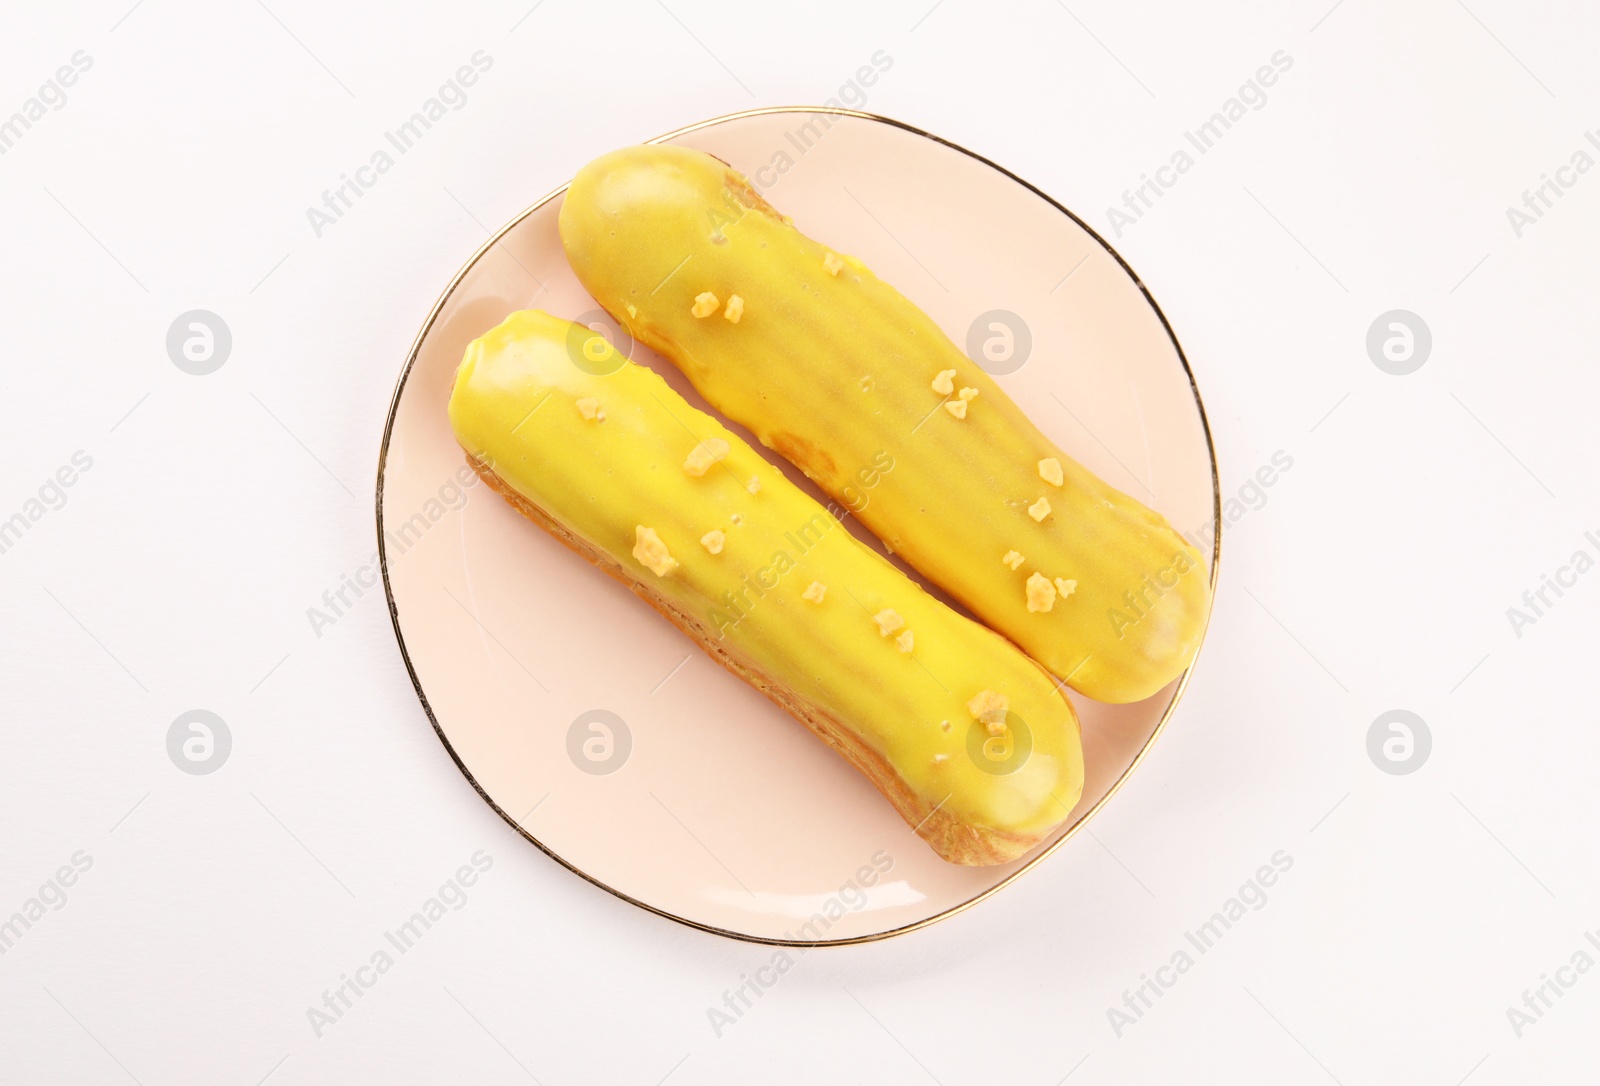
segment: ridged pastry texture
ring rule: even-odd
[[[514,507],[635,591],[717,659],[810,727],[874,782],[909,824],[946,860],[989,865],[1017,858],[1064,821],[1081,796],[1083,769],[1077,717],[1051,676],[1004,639],[927,594],[717,420],[690,406],[654,372],[624,360],[600,334],[541,312],[523,310],[469,345],[448,402],[450,422],[471,463]],[[874,469],[886,480],[900,468],[890,459]]]
[[[632,334],[680,367],[711,405],[798,466],[908,562],[1084,695],[1107,702],[1131,702],[1153,695],[1187,668],[1199,648],[1210,606],[1209,577],[1202,556],[1159,514],[1110,486],[1070,458],[920,309],[858,261],[807,237],[764,201],[743,176],[710,155],[680,146],[629,147],[597,158],[577,174],[560,211],[560,233],[570,263],[587,289]],[[885,454],[897,464],[867,495],[860,478]]]

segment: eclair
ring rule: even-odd
[[[1210,581],[1204,558],[1162,515],[1096,477],[1049,439],[979,364],[965,355],[933,320],[860,261],[801,233],[735,170],[709,154],[676,145],[629,147],[598,158],[579,171],[564,198],[558,222],[565,253],[582,284],[629,332],[680,368],[711,406],[804,471],[823,491],[847,503],[864,465],[884,453],[897,463],[856,516],[894,552],[1076,690],[1102,702],[1130,702],[1152,696],[1190,666],[1203,636],[1210,608]]]
[[[1070,815],[1083,789],[1083,765],[1077,716],[1052,677],[1008,641],[926,593],[716,419],[692,407],[651,370],[627,361],[597,332],[539,311],[520,311],[471,343],[457,372],[448,407],[451,426],[473,469],[516,510],[639,596],[713,658],[801,722],[871,781],[911,828],[945,860],[969,866],[1015,860],[1042,841]],[[900,460],[872,449],[840,471],[877,473],[880,490],[904,468]]]

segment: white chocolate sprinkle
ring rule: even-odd
[[[636,527],[636,541],[632,555],[658,576],[664,576],[676,569],[679,563],[668,553],[667,547],[652,528],[640,525]]]
[[[905,624],[903,619],[898,613],[891,609],[885,609],[875,614],[874,619],[880,630],[880,636],[886,637],[904,628]]]
[[[987,689],[980,692],[967,702],[967,707],[974,718],[988,725],[992,731],[995,725],[1004,726],[1005,715],[1009,709],[1009,699],[1004,695]]]
[[[730,446],[725,440],[718,438],[711,438],[698,444],[690,451],[683,464],[684,471],[694,477],[702,477],[712,465],[724,459],[730,451]]]
[[[1033,613],[1049,612],[1055,603],[1057,592],[1051,581],[1036,571],[1027,580],[1025,590],[1027,610]]]

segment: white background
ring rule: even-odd
[[[1519,637],[1505,614],[1600,529],[1593,437],[1600,170],[1584,176],[1519,239],[1505,214],[1600,128],[1594,7],[1504,0],[1127,5],[1101,1],[822,3],[783,16],[743,3],[428,4],[96,2],[8,6],[0,36],[0,119],[83,49],[94,61],[67,97],[0,157],[0,312],[5,318],[0,520],[81,449],[94,465],[0,560],[5,751],[0,761],[0,914],[10,915],[80,849],[94,865],[0,961],[0,1081],[24,1083],[616,1082],[1265,1083],[1566,1083],[1595,1072],[1600,976],[1589,972],[1518,1038],[1506,1013],[1600,929],[1592,657],[1599,574],[1584,577]],[[990,902],[923,931],[872,946],[812,951],[720,1037],[706,1013],[774,950],[710,937],[639,911],[567,873],[508,830],[452,766],[415,700],[377,591],[317,637],[305,612],[372,554],[375,459],[391,388],[418,324],[461,261],[495,228],[602,151],[737,108],[828,100],[879,49],[894,60],[863,104],[993,157],[1110,233],[1106,212],[1279,49],[1295,63],[1254,110],[1116,242],[1166,309],[1205,392],[1229,496],[1281,449],[1294,464],[1226,534],[1217,613],[1189,695],[1150,758],[1086,833]],[[495,61],[469,98],[319,240],[304,213],[478,49]],[[495,861],[469,898],[319,1039],[305,1013],[477,849]],[[1266,900],[1120,1037],[1106,1014],[1279,849],[1294,863]],[[214,310],[233,330],[233,354],[212,376],[187,376],[166,356],[166,328],[189,309]],[[193,707],[221,714],[235,746],[220,772],[190,777],[168,760],[167,726]],[[1432,356],[1410,377],[1380,373],[1364,346],[1369,324],[1402,307],[1432,327]],[[1414,775],[1381,773],[1366,753],[1369,724],[1396,707],[1426,719],[1434,749]]]

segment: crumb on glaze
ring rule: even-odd
[[[990,732],[994,733],[997,728],[1003,729],[1006,715],[1009,709],[1009,699],[1004,695],[987,689],[980,692],[967,702],[967,707],[974,718],[985,724]]]
[[[1035,572],[1027,580],[1025,590],[1027,610],[1033,613],[1049,612],[1055,603],[1057,592],[1050,580],[1039,573]]]
[[[677,561],[670,556],[666,546],[653,529],[639,524],[636,528],[636,540],[632,555],[658,576],[664,576],[673,571],[678,565]]]
[[[725,440],[718,438],[711,438],[698,444],[690,451],[683,464],[684,472],[695,477],[702,477],[711,466],[725,458],[731,449]]]

